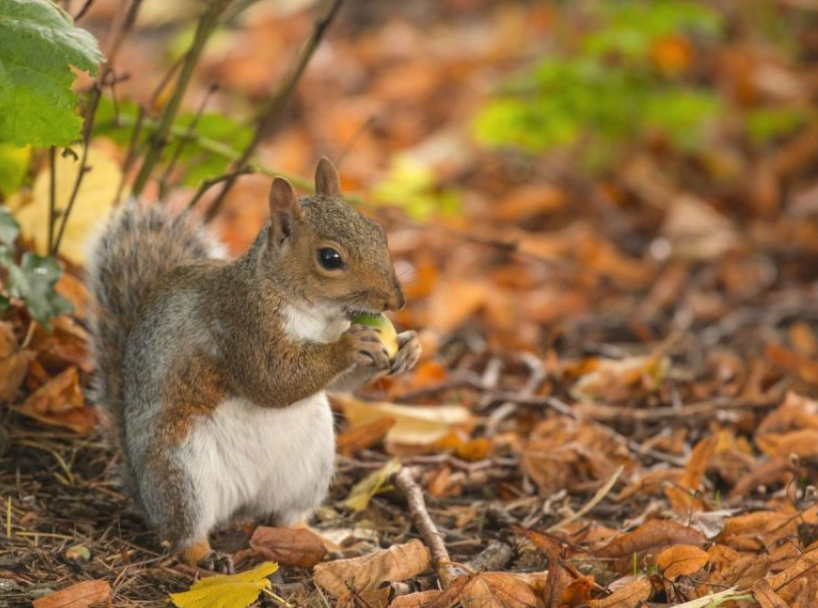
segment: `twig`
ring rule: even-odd
[[[330,7],[322,17],[316,21],[310,36],[307,40],[293,65],[283,78],[258,119],[252,139],[232,168],[234,171],[244,168],[253,156],[260,141],[269,134],[281,118],[282,114],[294,92],[296,86],[319,45],[325,33],[337,14],[344,0],[332,0]],[[205,215],[205,221],[210,222],[219,211],[227,194],[234,184],[236,177],[224,182],[219,193]]]
[[[208,7],[201,16],[191,45],[187,52],[174,88],[173,94],[165,106],[159,119],[156,131],[152,135],[144,159],[132,187],[132,194],[138,197],[145,188],[154,167],[160,159],[163,150],[167,142],[167,137],[192,77],[194,69],[209,38],[218,25],[220,16],[232,0],[215,0]]]
[[[76,14],[73,18],[75,22],[81,19],[86,13],[91,6],[95,0],[85,0],[83,5]]]
[[[213,178],[204,180],[199,187],[190,201],[187,206],[187,210],[190,211],[210,188],[220,183],[222,183],[239,175],[253,173],[253,167],[246,167],[232,173],[226,174]]]
[[[158,198],[162,201],[167,190],[167,185],[173,171],[182,153],[189,142],[193,139],[196,128],[213,93],[218,90],[218,86],[214,84],[209,87],[188,127],[186,135],[181,138],[172,155],[159,181],[159,191]]]
[[[613,487],[625,468],[621,465],[608,480],[583,507],[576,512],[548,528],[548,532],[554,532],[590,512],[610,491]]]
[[[513,557],[514,552],[511,546],[500,541],[492,540],[484,550],[465,564],[465,568],[473,572],[494,571],[501,570],[506,567]]]
[[[132,0],[130,7],[120,23],[113,30],[110,38],[112,41],[110,50],[107,55],[107,61],[98,79],[94,83],[85,115],[85,119],[83,127],[83,149],[80,162],[80,167],[65,209],[62,216],[62,221],[51,251],[52,256],[57,254],[70,216],[77,198],[81,184],[88,170],[87,161],[95,116],[102,94],[103,87],[113,73],[114,62],[126,35],[134,25],[142,0]]]
[[[427,510],[422,490],[413,477],[411,469],[404,467],[394,475],[394,483],[399,488],[406,498],[408,504],[413,525],[420,534],[430,551],[433,566],[443,587],[447,588],[457,576],[441,534],[436,527]]]
[[[54,227],[56,220],[56,147],[53,146],[49,148],[49,167],[50,171],[49,182],[49,205],[48,224],[47,251],[49,255],[53,255],[54,235]]]

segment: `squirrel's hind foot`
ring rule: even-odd
[[[212,549],[208,540],[203,540],[188,546],[181,551],[180,556],[184,563],[192,567],[197,567],[219,573],[226,574],[231,574],[235,571],[232,556]]]

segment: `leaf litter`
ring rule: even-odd
[[[320,152],[344,157],[342,173],[349,189],[388,192],[405,209],[374,211],[387,227],[409,305],[393,317],[398,328],[419,329],[425,359],[406,377],[384,379],[358,395],[332,397],[340,423],[338,469],[330,498],[307,530],[286,531],[262,525],[251,535],[228,529],[213,544],[241,558],[239,578],[225,579],[180,566],[145,526],[115,481],[116,461],[83,394],[92,372],[84,346],[81,239],[109,199],[89,190],[115,191],[122,176],[109,160],[123,154],[106,140],[73,221],[66,236],[67,276],[61,291],[78,313],[54,318],[51,334],[33,332],[23,311],[3,318],[0,334],[0,396],[10,403],[0,422],[0,481],[4,534],[0,539],[0,603],[10,606],[75,606],[112,599],[113,606],[144,606],[219,590],[228,599],[270,607],[278,603],[264,588],[294,605],[417,606],[635,607],[640,606],[807,608],[818,604],[818,381],[814,273],[818,232],[814,127],[779,134],[761,144],[745,139],[726,120],[706,149],[690,154],[674,150],[660,135],[634,138],[609,174],[591,175],[557,157],[528,157],[478,148],[462,133],[477,109],[492,96],[483,84],[524,61],[524,48],[539,48],[571,15],[555,4],[454,0],[425,4],[427,15],[410,15],[385,3],[349,3],[333,39],[332,60],[311,64],[295,96],[301,111],[291,113],[262,157],[270,165],[304,176]],[[738,11],[730,35],[706,50],[714,59],[696,66],[696,78],[748,113],[817,87],[799,53],[776,53],[749,34],[769,31]],[[311,25],[309,10],[283,15],[260,5],[254,19],[228,30],[238,52],[210,51],[189,97],[217,80],[237,95],[262,95],[282,52]],[[266,177],[241,179],[217,223],[234,253],[245,248],[266,215]],[[459,575],[442,589],[424,536],[412,525],[405,498],[389,479],[398,462],[416,472],[430,517]],[[157,41],[175,27],[146,25],[128,44],[118,94],[145,102],[163,62]],[[812,9],[783,1],[776,9],[802,58],[818,52]],[[17,210],[28,243],[41,247],[47,174],[43,165]],[[698,41],[670,37],[650,51],[659,70],[689,69]],[[86,27],[103,32],[116,12],[115,2],[99,1],[88,14]],[[456,191],[459,213],[435,214],[436,194]],[[413,169],[406,184],[386,159],[409,153]],[[89,561],[69,560],[66,552],[79,544],[89,549]],[[254,567],[262,559],[282,563],[272,582],[270,566]],[[356,486],[361,489],[354,510],[343,507]],[[214,97],[226,108],[233,102],[222,90]]]

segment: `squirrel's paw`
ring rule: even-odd
[[[391,364],[389,374],[392,375],[402,374],[412,369],[418,361],[421,354],[421,345],[416,331],[406,331],[397,336],[399,350]]]
[[[223,574],[234,574],[234,565],[232,557],[230,554],[220,552],[218,551],[212,550],[207,554],[198,562],[198,566],[203,569]]]
[[[378,334],[374,329],[361,325],[354,325],[344,333],[344,337],[349,345],[353,363],[359,366],[381,371],[386,371],[390,369],[389,355]]]

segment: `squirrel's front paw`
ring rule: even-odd
[[[351,360],[351,364],[373,369],[377,371],[386,371],[390,369],[390,362],[389,355],[377,332],[371,328],[361,325],[353,325],[344,334],[343,338],[346,343]]]
[[[212,550],[198,561],[198,567],[223,574],[233,574],[234,570],[234,563],[231,555],[217,551]]]
[[[421,354],[421,345],[416,331],[407,331],[398,335],[397,338],[399,349],[395,357],[391,362],[389,374],[394,375],[400,374],[410,370],[415,366],[418,361]]]

